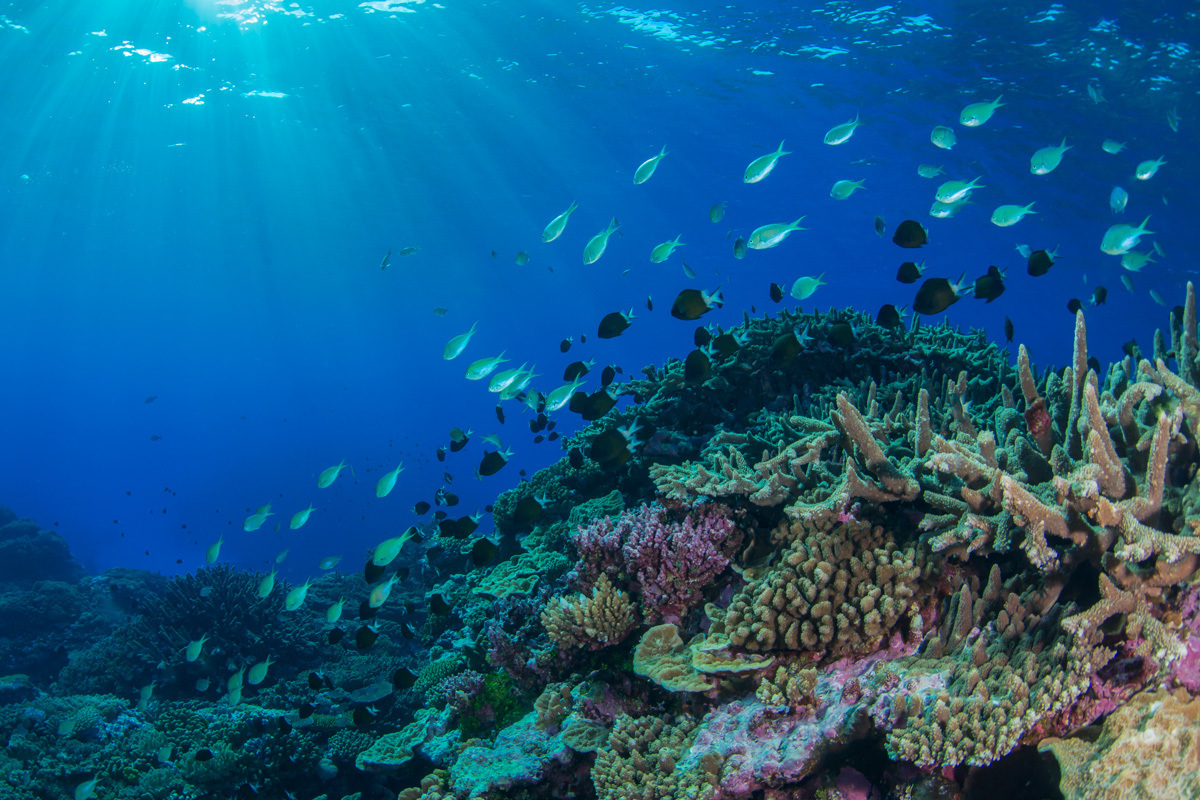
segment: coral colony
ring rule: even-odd
[[[4,574],[0,798],[601,798],[605,800],[1011,797],[1200,797],[1200,616],[1200,481],[1196,480],[1200,368],[1195,296],[1191,284],[1150,353],[1135,352],[1106,368],[1088,355],[1084,314],[1077,313],[1072,363],[1062,370],[1037,370],[1021,347],[1014,366],[984,335],[940,326],[882,326],[853,311],[748,318],[702,380],[689,380],[678,360],[620,387],[629,399],[567,441],[567,456],[498,498],[488,540],[472,517],[443,519],[390,565],[323,575],[293,612],[283,598],[296,588],[219,565],[169,580],[127,569],[85,578],[58,537],[5,513],[0,535]],[[366,602],[386,579],[392,601]]]

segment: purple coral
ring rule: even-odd
[[[578,528],[572,539],[581,557],[577,570],[579,587],[586,592],[601,574],[607,574],[617,580],[624,574],[634,579],[642,601],[643,611],[648,622],[679,622],[682,615],[700,599],[703,591],[728,565],[731,553],[741,539],[729,509],[719,504],[709,503],[673,509],[654,503],[624,513],[615,519],[607,517]]]

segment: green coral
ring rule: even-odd
[[[492,731],[503,729],[521,717],[527,711],[517,699],[517,691],[507,673],[493,672],[484,676],[483,687],[460,711],[459,724],[463,739],[478,738]]]

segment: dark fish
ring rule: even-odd
[[[546,426],[546,430],[551,431],[556,427],[558,421],[550,420]]]
[[[419,501],[414,505],[413,510],[416,515],[425,515],[431,508],[431,504],[425,501]]]
[[[1006,338],[1006,343],[1011,343],[1014,335],[1014,326],[1010,318],[1005,316],[1004,330]]]
[[[886,222],[882,216],[876,216],[874,222],[874,227],[875,231],[879,237],[883,237],[886,232]]]
[[[590,372],[591,365],[581,360],[569,364],[564,371],[563,378],[564,382],[573,382],[578,378],[584,376]]]
[[[516,504],[512,515],[514,524],[520,528],[526,528],[537,522],[541,517],[544,509],[541,503],[532,495],[527,495]]]
[[[149,437],[151,441],[158,441],[162,439],[161,435],[154,434]]]
[[[471,561],[476,568],[481,568],[492,563],[496,557],[499,551],[499,547],[487,538],[483,538],[476,541],[473,545],[471,551]]]
[[[373,584],[379,581],[383,574],[385,567],[376,565],[369,558],[364,568],[364,579],[369,584]]]
[[[1140,349],[1135,339],[1131,339],[1122,346],[1122,349],[1125,354],[1136,359],[1140,358]]]
[[[725,214],[725,202],[723,201],[710,207],[709,216],[711,222],[716,223],[720,222],[723,218]]]
[[[630,325],[634,317],[632,310],[628,313],[622,312],[612,312],[604,316],[599,324],[597,332],[597,336],[602,339],[609,339],[614,338],[622,334]]]
[[[1078,298],[1073,298],[1068,301],[1067,307],[1071,314],[1074,315],[1078,313],[1083,307],[1082,303]]]
[[[199,748],[193,755],[193,760],[199,762],[207,762],[213,758],[213,754],[211,750],[207,748]]]
[[[849,322],[842,320],[832,323],[828,336],[828,341],[835,346],[842,347],[848,347],[856,342],[857,338],[853,327]]]
[[[352,716],[354,724],[360,726],[370,724],[374,719],[376,715],[368,707],[355,707]]]
[[[882,306],[877,314],[876,323],[885,328],[894,328],[900,326],[902,319],[900,313],[894,305],[890,304],[886,304]]]
[[[632,455],[629,446],[629,439],[614,426],[599,435],[592,441],[589,456],[602,466],[620,465],[628,461]]]
[[[365,600],[360,602],[358,613],[358,618],[361,620],[369,620],[375,618],[378,612],[378,608],[372,607],[369,602],[369,601]]]
[[[1030,276],[1039,277],[1046,274],[1055,263],[1052,256],[1044,250],[1037,250],[1030,254],[1027,270]]]
[[[533,443],[538,444],[544,442],[545,438],[542,434],[538,434],[532,439]]]
[[[688,321],[697,319],[710,311],[714,308],[722,306],[724,302],[719,288],[711,293],[694,289],[683,289],[672,304],[671,315],[678,319]]]
[[[573,337],[568,337],[561,340],[560,345],[560,352],[564,353],[568,352],[573,342]]]
[[[538,417],[528,422],[530,433],[536,433],[546,428],[548,420],[544,413],[538,415]]]
[[[452,609],[443,596],[436,593],[429,595],[430,612],[435,615],[442,616],[450,614]]]
[[[580,343],[582,344],[586,344],[587,339],[585,334],[581,334],[580,339]]]
[[[771,300],[777,303],[782,301],[784,293],[781,287],[776,283],[772,282],[770,285],[769,294]]]
[[[469,442],[469,434],[461,429],[456,427],[451,429],[449,436],[450,438],[450,452],[455,453],[463,449]]]
[[[607,365],[602,371],[601,376],[601,387],[608,387],[615,380],[616,372],[615,368],[611,365]]]
[[[529,252],[521,251],[516,254],[515,259],[515,263],[519,266],[523,266],[529,263],[530,257]]]
[[[297,712],[300,719],[306,719],[314,713],[316,708],[312,703],[302,703],[297,708]]]
[[[507,464],[507,458],[498,451],[485,451],[484,455],[479,466],[479,474],[482,476],[490,476],[495,474]]]
[[[559,437],[559,432],[552,432],[547,435],[548,441],[556,441]]]
[[[456,529],[456,534],[458,538],[464,538],[472,534],[478,528],[479,524],[476,518],[469,515],[460,517],[453,521]]]
[[[440,487],[435,494],[435,504],[438,506],[444,506],[451,507],[457,505],[459,501],[458,496],[446,490],[445,487]]]
[[[734,243],[734,256],[738,259],[744,259],[747,252],[748,244],[747,240],[743,237],[739,236]]]
[[[648,295],[646,302],[647,310],[652,312],[653,308],[653,304],[652,297]]]
[[[440,509],[434,513],[434,519],[439,522],[444,519],[446,519],[448,515],[446,511]]]
[[[772,347],[771,358],[773,362],[780,363],[788,362],[797,356],[800,352],[802,347],[794,331],[793,333],[784,334],[777,338]]]
[[[606,391],[602,389],[590,395],[584,392],[577,392],[573,395],[568,405],[569,410],[580,415],[584,421],[594,421],[599,419],[615,406],[617,400]]]
[[[410,640],[415,638],[415,628],[408,622],[402,622],[400,625],[400,632],[402,637]]]
[[[436,451],[436,457],[439,462],[444,462],[446,457],[446,450],[444,446],[439,446]]]
[[[897,280],[902,283],[909,284],[915,283],[922,275],[924,270],[923,266],[920,266],[913,262],[904,262],[900,267],[897,273]]]
[[[724,333],[715,338],[712,343],[715,354],[722,359],[727,358],[737,353],[742,345],[732,333]]]
[[[404,257],[409,256],[419,251],[420,248],[416,246],[407,246],[398,251],[397,255]]]
[[[393,687],[397,690],[402,690],[410,688],[415,684],[418,676],[409,669],[405,668],[399,668],[394,671],[392,678]]]
[[[310,672],[307,681],[311,690],[320,690],[324,685],[324,680],[322,674],[314,671],[315,672]]]
[[[708,328],[701,326],[703,327],[698,327],[694,333],[693,340],[696,347],[703,347],[709,344],[712,340],[712,335]]]
[[[356,647],[361,650],[370,648],[375,643],[379,636],[377,623],[369,626],[362,626],[356,631],[355,638]]]
[[[894,243],[903,248],[920,248],[928,242],[927,232],[921,224],[913,220],[904,220],[897,228],[892,237]]]
[[[685,382],[691,385],[699,385],[707,378],[711,371],[711,362],[708,356],[700,349],[695,349],[687,356],[684,363],[684,374]]]
[[[340,628],[335,627],[328,632],[328,642],[330,645],[334,645],[340,642],[344,636],[344,631]]]
[[[960,299],[962,295],[961,277],[959,283],[953,284],[946,278],[931,278],[925,280],[918,292],[913,303],[913,312],[925,315],[941,313]]]
[[[144,403],[147,404],[153,403],[157,399],[157,395],[149,396],[144,399]]]
[[[501,405],[497,405],[495,408],[495,413],[499,423],[504,425],[505,421],[505,416]]]
[[[986,274],[975,280],[973,293],[976,298],[984,300],[989,303],[1003,294],[1006,288],[1003,282],[1003,275],[997,266],[991,265]]]
[[[583,466],[585,459],[582,451],[578,448],[572,448],[568,454],[568,462],[571,467],[578,469]]]
[[[1090,302],[1091,306],[1097,306],[1105,304],[1107,297],[1107,289],[1103,286],[1097,286]]]

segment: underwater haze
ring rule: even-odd
[[[1200,717],[1200,458],[1200,358],[1192,281],[1200,245],[1200,6],[1187,1],[737,2],[634,6],[540,0],[0,0],[0,743],[0,799],[453,798],[837,798],[1026,796],[1080,798],[1108,758],[1080,728],[1151,737]],[[1138,797],[1200,797],[1185,747],[1154,763]]]
[[[135,13],[112,3],[6,3],[0,26],[5,80],[0,97],[5,376],[0,492],[20,512],[57,527],[93,570],[122,565],[176,572],[195,564],[209,544],[268,501],[280,516],[317,505],[304,531],[226,537],[226,559],[255,567],[290,546],[289,570],[339,552],[356,560],[379,535],[412,523],[411,504],[437,490],[447,469],[471,512],[515,480],[515,467],[538,468],[559,457],[556,443],[531,444],[524,414],[512,403],[504,427],[494,418],[495,395],[461,377],[468,360],[507,351],[511,366],[534,364],[547,393],[570,361],[587,356],[632,372],[690,351],[693,326],[664,314],[680,288],[721,289],[727,304],[704,321],[735,325],[749,309],[773,310],[767,287],[822,273],[826,283],[803,307],[911,305],[916,290],[893,279],[900,262],[927,260],[930,276],[974,279],[993,264],[1009,272],[1006,295],[988,304],[968,297],[944,314],[953,325],[981,327],[1001,343],[1006,315],[1037,360],[1065,364],[1072,319],[1066,303],[1106,286],[1109,300],[1093,314],[1093,350],[1112,358],[1134,337],[1146,347],[1161,314],[1148,290],[1175,304],[1196,250],[1195,149],[1187,145],[1198,58],[1180,37],[1198,24],[1187,4],[1012,3],[818,4],[767,3],[661,9],[545,3],[260,3],[154,2]],[[465,453],[443,466],[432,455],[452,426],[499,433],[516,455],[506,471],[477,485]],[[1134,274],[1098,249],[1107,226],[1148,216],[1165,256]],[[761,225],[804,217],[804,228],[777,248],[733,259],[733,240]],[[939,182],[981,176],[985,188],[952,220],[928,216]],[[592,334],[605,313],[633,308],[639,319],[621,338],[557,352],[562,337]],[[928,226],[930,244],[913,257],[890,242],[890,230],[908,217]],[[785,141],[791,152],[762,183],[743,184],[745,165]],[[1058,269],[1032,280],[1016,244],[1060,252]],[[600,262],[583,265],[582,246],[615,216],[622,226]],[[1031,175],[1029,156],[1065,138],[1072,148],[1051,175]],[[1003,95],[1004,106],[974,130],[957,124],[963,106]],[[1007,229],[989,223],[994,206],[1035,201],[1036,214]],[[358,478],[317,493],[316,473],[345,458]],[[442,361],[442,344],[478,321],[480,330],[460,360]],[[369,487],[398,461],[406,466],[388,502],[375,502]],[[573,201],[580,205],[560,240],[543,245],[541,229]],[[859,115],[862,125],[844,145],[823,145],[824,132]],[[647,183],[633,185],[634,168],[666,146],[668,154]],[[680,235],[684,244],[666,263],[649,263],[651,247]],[[1165,156],[1168,163],[1148,182],[1132,177],[1137,162]],[[960,142],[950,151],[930,144],[934,125],[954,128]],[[864,188],[840,202],[828,190],[836,180],[864,180]],[[1131,193],[1125,213],[1115,217],[1107,200],[1115,184]],[[923,162],[946,170],[932,181],[916,175]],[[1114,156],[1100,149],[1105,137],[1127,144]],[[715,225],[707,210],[723,201],[728,211]],[[876,215],[888,222],[888,238],[874,234]]]

